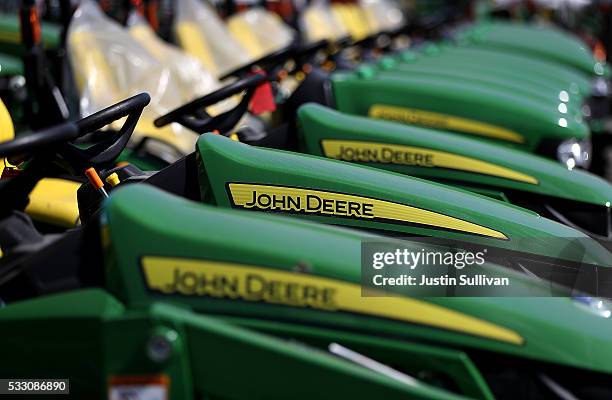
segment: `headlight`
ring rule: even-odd
[[[612,316],[612,312],[610,308],[610,303],[606,300],[598,298],[587,296],[583,296],[579,297],[574,297],[573,300],[578,304],[585,307],[591,312],[595,314],[604,318],[609,318]]]
[[[573,139],[569,139],[560,144],[557,149],[557,157],[567,168],[571,170],[576,167],[586,169],[590,166],[592,149],[590,140],[586,139],[582,140]]]
[[[607,80],[603,77],[598,77],[593,81],[592,90],[592,96],[599,97],[607,97],[609,94],[609,84]]]

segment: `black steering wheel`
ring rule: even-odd
[[[294,42],[287,46],[264,56],[245,65],[239,67],[221,76],[218,80],[223,80],[232,77],[241,77],[246,74],[253,71],[254,68],[258,67],[265,70],[278,65],[292,58],[297,48],[297,44]]]
[[[162,127],[171,123],[176,122],[199,134],[201,134],[215,130],[222,134],[226,134],[232,130],[248,110],[248,106],[256,88],[266,81],[271,81],[277,77],[274,71],[267,75],[262,71],[249,75],[244,76],[257,66],[276,66],[289,59],[293,59],[299,64],[319,51],[328,47],[330,43],[326,40],[321,40],[310,44],[298,46],[294,44],[271,54],[259,60],[253,62],[230,73],[225,76],[242,76],[240,79],[200,98],[192,101],[157,118],[154,122],[155,127]],[[203,109],[244,91],[246,91],[239,104],[232,109],[214,117],[207,114]]]
[[[26,154],[30,157],[25,169],[18,176],[3,183],[0,187],[0,196],[3,200],[0,205],[0,218],[13,210],[23,210],[27,206],[29,193],[43,177],[53,175],[55,170],[51,166],[55,160],[79,174],[89,167],[100,169],[110,167],[126,146],[144,108],[150,102],[150,95],[143,93],[127,99],[76,122],[69,122],[9,141],[0,144],[0,158]],[[71,143],[87,135],[100,136],[100,140],[90,147],[83,148]],[[122,127],[115,133],[97,131],[100,129],[124,117],[128,117]]]
[[[79,147],[72,143],[68,143],[57,151],[64,158],[78,171],[88,167],[101,168],[106,168],[112,165],[126,147],[144,109],[150,103],[150,96],[146,93],[141,93],[106,108],[76,122],[80,138],[90,134],[98,139],[95,144],[87,148]],[[98,131],[104,127],[127,116],[127,118],[119,130],[115,132]]]
[[[0,143],[0,158],[11,157],[24,154],[30,154],[48,150],[49,146],[70,141],[76,139],[79,135],[79,129],[75,122],[67,122],[35,133],[19,137],[10,141]]]
[[[262,72],[246,76],[236,81],[202,97],[192,101],[164,115],[157,118],[154,122],[155,127],[162,127],[171,123],[176,122],[190,129],[199,134],[217,130],[222,134],[225,134],[232,130],[242,117],[248,110],[248,106],[256,88],[271,78]],[[233,108],[214,117],[210,116],[204,109],[232,96],[236,95],[245,92],[239,104]]]
[[[36,158],[44,154],[49,155],[55,151],[74,168],[78,170],[82,165],[104,168],[113,163],[127,144],[132,133],[144,108],[150,102],[150,95],[142,93],[122,101],[75,122],[68,122],[31,134],[22,136],[8,142],[0,143],[0,157],[10,157],[23,154],[29,154]],[[69,143],[85,136],[93,136],[101,138],[93,146],[86,148]],[[124,117],[128,118],[116,133],[100,132],[98,130]]]

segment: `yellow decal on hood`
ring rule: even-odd
[[[531,176],[498,165],[468,157],[447,152],[418,147],[372,142],[345,140],[339,140],[323,139],[321,144],[324,155],[329,158],[352,162],[357,162],[416,166],[434,168],[444,168],[465,171],[493,176],[531,184],[538,184],[538,180]]]
[[[509,239],[502,233],[477,224],[435,212],[397,203],[353,195],[325,191],[288,187],[256,184],[230,183],[229,188],[230,196],[234,206],[247,209],[264,210],[297,213],[311,215],[346,217],[359,220],[370,220],[387,223],[405,223],[421,225],[479,235],[499,239]]]
[[[248,265],[202,260],[194,260],[147,256],[142,258],[142,267],[148,289],[165,294],[229,299],[329,311],[354,313],[432,327],[518,345],[524,344],[524,339],[514,331],[463,313],[417,299],[405,297],[362,297],[360,285],[327,278]]]
[[[416,125],[445,130],[461,132],[493,138],[516,143],[525,143],[525,137],[511,130],[490,124],[482,122],[451,115],[416,109],[384,105],[376,104],[369,109],[369,116],[373,118],[395,121],[407,124]]]

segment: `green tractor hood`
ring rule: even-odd
[[[470,27],[459,34],[457,39],[471,43],[475,46],[486,48],[492,48],[517,53],[548,60],[553,60],[570,67],[587,75],[608,75],[604,64],[597,61],[586,44],[575,37],[560,30],[549,27],[516,23],[516,22],[509,23],[501,21],[486,21]]]
[[[298,116],[303,151],[310,154],[376,167],[408,175],[430,179],[465,188],[522,205],[554,219],[556,213],[576,214],[565,217],[579,227],[583,218],[578,218],[578,214],[592,210],[594,216],[582,222],[583,229],[607,237],[609,221],[609,208],[612,201],[612,185],[599,177],[576,169],[570,170],[555,162],[523,152],[448,133],[344,114],[316,104],[306,104],[299,109]]]
[[[538,99],[507,91],[490,85],[474,84],[456,79],[445,79],[440,76],[412,76],[408,73],[380,71],[370,67],[364,67],[356,72],[334,74],[332,78],[333,95],[337,109],[343,112],[450,131],[468,135],[532,152],[546,153],[553,158],[552,150],[560,143],[569,139],[583,140],[590,137],[589,127],[578,117],[543,103]]]
[[[293,215],[319,222],[385,232],[391,235],[440,237],[544,256],[556,257],[603,266],[609,265],[610,254],[597,243],[580,232],[542,217],[530,211],[488,198],[415,178],[410,178],[394,173],[313,156],[249,146],[214,134],[204,134],[198,140],[196,153],[198,157],[201,194],[203,201],[223,207]]]
[[[384,57],[378,62],[379,71],[377,76],[395,76],[399,75],[408,76],[414,76],[437,77],[441,79],[460,80],[466,83],[488,87],[493,87],[519,96],[525,96],[535,101],[539,101],[545,106],[558,109],[561,103],[565,104],[569,115],[582,117],[582,107],[585,99],[583,95],[571,93],[567,82],[556,82],[545,79],[539,76],[508,69],[496,68],[485,62],[476,64],[467,63],[459,68],[449,68],[446,61],[442,62],[435,57],[422,53],[407,51],[397,57]]]
[[[413,298],[407,290],[401,297],[362,297],[360,259],[362,240],[376,238],[369,234],[258,213],[238,212],[203,206],[142,185],[132,185],[115,192],[105,207],[104,234],[107,252],[112,255],[108,265],[108,284],[112,293],[130,309],[144,309],[154,302],[170,302],[198,312],[221,316],[242,326],[322,347],[337,342],[414,376],[425,371],[446,376],[452,389],[472,398],[493,398],[490,387],[497,381],[496,371],[512,372],[525,368],[526,373],[549,374],[560,369],[578,378],[589,371],[612,374],[610,337],[612,330],[609,319],[578,302],[567,298],[544,299],[540,298]],[[203,155],[214,159],[212,147],[223,142],[222,138],[209,136],[199,143]],[[550,293],[549,288],[523,275],[535,287],[534,295]],[[227,146],[237,160],[245,157],[237,146]],[[340,180],[344,177],[340,170],[330,167]],[[293,160],[292,167],[300,169],[303,165]],[[494,365],[483,362],[487,353]],[[257,168],[243,163],[244,171]]]
[[[490,73],[504,73],[515,71],[514,80],[522,81],[529,79],[538,79],[546,85],[555,84],[561,89],[567,90],[572,93],[587,96],[591,94],[593,77],[554,62],[538,59],[524,55],[513,53],[505,53],[494,49],[456,45],[447,42],[443,42],[438,45],[431,45],[423,46],[417,54],[422,57],[418,61],[427,64],[440,64],[451,63],[455,68],[459,67],[479,71],[490,71]],[[406,56],[400,57],[400,61],[406,60]],[[415,61],[408,58],[409,63]],[[519,72],[523,77],[519,77]]]

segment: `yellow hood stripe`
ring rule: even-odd
[[[333,312],[348,312],[388,319],[466,334],[516,345],[524,344],[524,339],[515,331],[463,313],[417,299],[406,297],[362,297],[361,285],[326,278],[247,265],[203,260],[193,260],[146,256],[141,260],[147,287],[151,290],[170,295],[174,294],[187,296],[220,298],[315,309]]]
[[[504,167],[480,160],[447,152],[418,147],[399,145],[394,144],[362,141],[324,139],[321,143],[324,155],[329,158],[352,162],[365,162],[385,164],[408,165],[423,167],[452,169],[488,175],[531,184],[538,185],[538,180],[532,176]]]
[[[396,121],[408,124],[424,126],[443,130],[463,132],[521,144],[525,142],[525,138],[521,135],[511,130],[494,125],[482,122],[451,115],[416,109],[376,104],[369,109],[369,116],[373,118]]]
[[[360,220],[381,220],[382,222],[395,221],[402,223],[410,223],[480,235],[498,239],[508,239],[503,233],[477,224],[435,212],[397,203],[353,195],[317,190],[255,184],[229,183],[229,189],[234,205],[242,208],[286,212],[294,212],[310,215],[332,216],[347,217]]]

